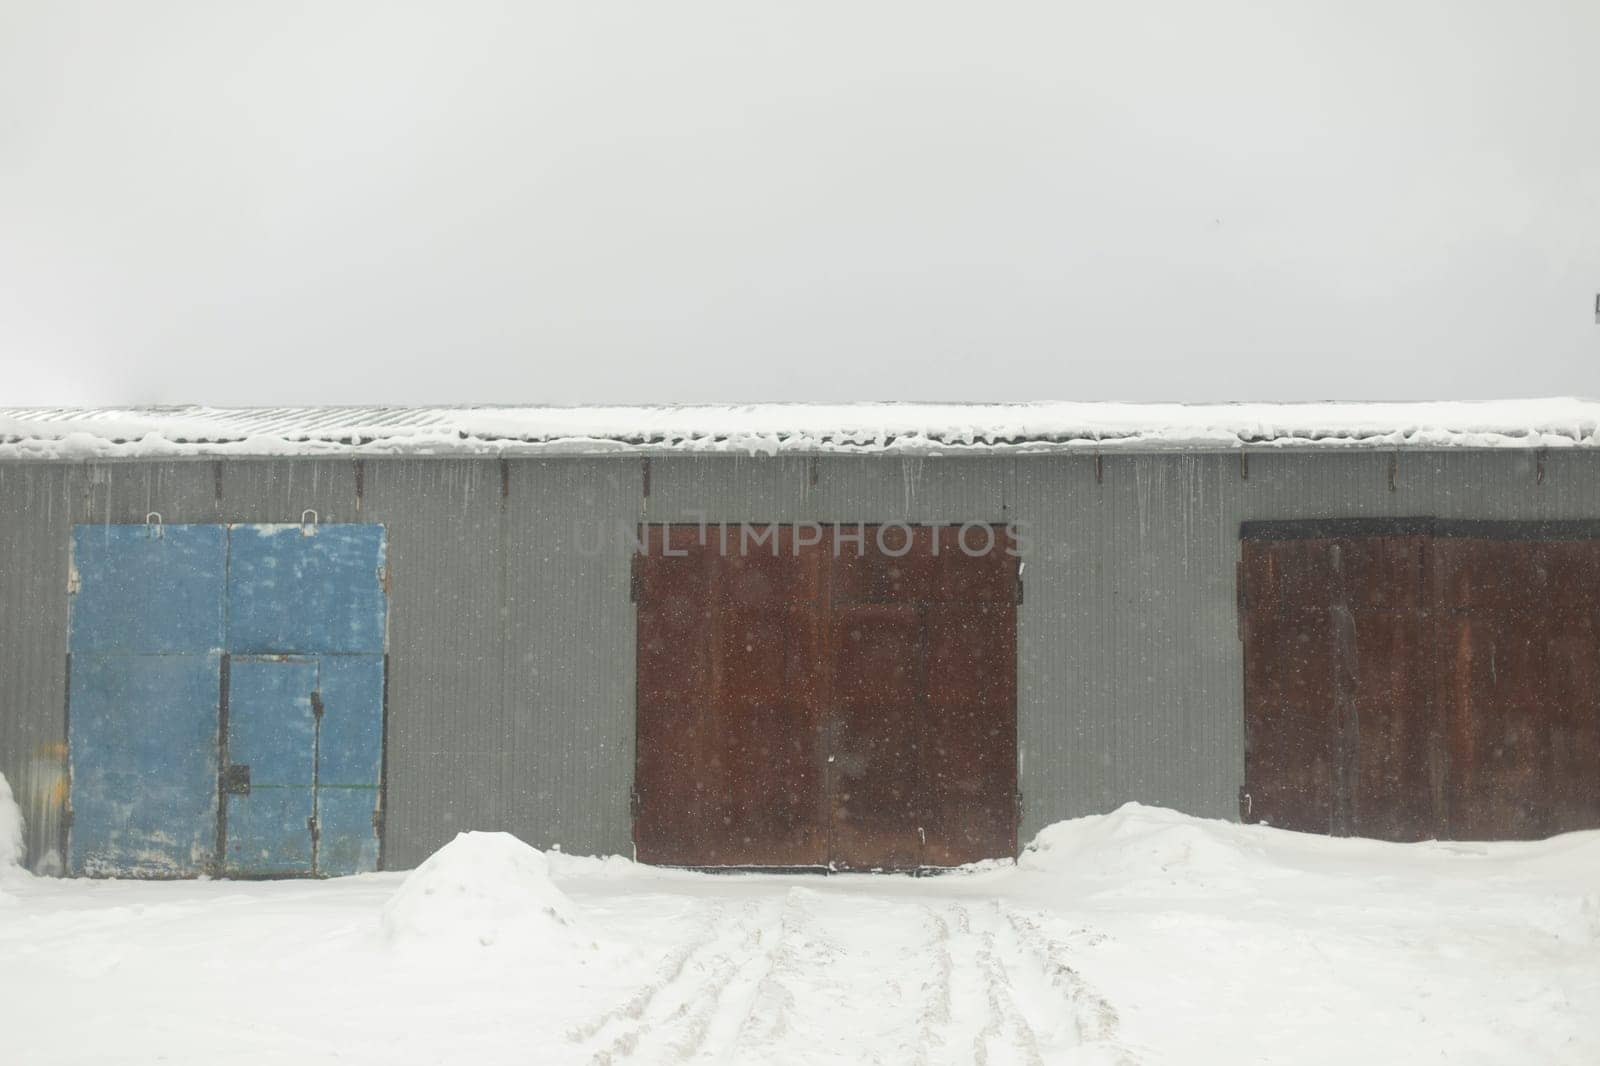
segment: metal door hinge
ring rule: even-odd
[[[1244,786],[1240,786],[1238,793],[1239,810],[1241,822],[1250,823],[1253,819],[1253,798],[1250,792]]]
[[[630,814],[633,819],[637,820],[641,809],[641,798],[638,790],[635,788],[630,791]]]
[[[637,603],[639,599],[641,581],[640,568],[640,556],[634,555],[630,561],[629,594],[630,602]]]
[[[324,707],[320,692],[315,690],[310,693],[310,700],[311,708],[314,718],[319,719],[324,715]]]
[[[1241,557],[1236,563],[1236,634],[1238,639],[1242,641],[1246,638],[1249,601],[1247,593],[1246,578],[1244,561]]]
[[[318,821],[315,816],[308,817],[306,824],[314,842],[320,839],[320,827]]]
[[[384,829],[385,820],[383,811],[379,810],[375,810],[370,818],[374,832],[381,835]]]

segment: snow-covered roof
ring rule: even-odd
[[[1600,402],[1574,398],[1477,402],[1249,404],[1149,404],[1058,402],[995,404],[856,403],[647,406],[261,407],[0,408],[0,459],[152,458],[189,456],[598,454],[630,451],[757,454],[837,452],[950,453],[979,449],[1024,452],[1079,450],[1214,451],[1244,448],[1365,448],[1390,449],[1595,447],[1600,444]]]

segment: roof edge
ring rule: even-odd
[[[1252,404],[1025,403],[1015,404],[915,404],[905,403],[554,407],[286,407],[0,408],[0,460],[49,460],[188,457],[561,455],[650,454],[903,454],[1107,452],[1224,452],[1245,449],[1354,449],[1422,451],[1467,448],[1543,449],[1600,446],[1600,403],[1582,398],[1467,402]]]

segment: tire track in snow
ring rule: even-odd
[[[904,1064],[929,1062],[950,1012],[949,957],[941,939],[943,919],[925,905],[862,899],[858,896],[798,888],[790,891],[764,974],[751,990],[740,1023],[726,1046],[724,1062],[805,1063],[820,1061],[853,1061]]]
[[[576,1043],[588,1042],[619,1023],[622,1030],[593,1054],[589,1062],[603,1066],[637,1057],[647,1062],[684,1061],[702,1047],[725,991],[741,970],[760,957],[762,942],[771,938],[775,905],[752,900],[730,917],[730,907],[713,907],[696,932],[665,960],[656,978],[642,986],[623,1003],[568,1033],[569,1040]]]
[[[1019,1061],[1030,1066],[1044,1066],[1037,1033],[1020,1006],[1012,978],[1000,956],[997,933],[1000,924],[997,913],[980,927],[972,921],[971,911],[957,906],[959,928],[974,942],[971,950],[972,964],[979,982],[981,1000],[985,1007],[984,1022],[972,1040],[971,1061],[981,1066],[997,1060],[990,1057],[998,1050],[1003,1057],[997,1061]],[[1005,1042],[996,1047],[996,1041],[1004,1038]]]
[[[737,1022],[729,1042],[727,1060],[736,1062],[750,1061],[739,1054],[753,1043],[771,1043],[789,1031],[796,1006],[796,997],[781,976],[782,970],[794,970],[802,962],[797,944],[810,941],[804,933],[807,920],[803,903],[805,889],[791,889],[785,899],[776,935],[771,941],[760,976],[754,982],[737,1015]]]
[[[789,935],[799,889],[791,888],[780,904],[769,901],[761,906],[759,920],[750,924],[742,944],[744,954],[739,958],[726,957],[714,980],[707,985],[713,994],[697,996],[680,1036],[668,1045],[673,1060],[684,1061],[696,1056],[728,1061],[730,1051],[750,1014],[753,1002]]]
[[[1072,1023],[1071,1042],[1080,1047],[1097,1046],[1113,1056],[1116,1063],[1132,1066],[1139,1061],[1131,1050],[1117,1043],[1120,1020],[1115,1007],[1088,982],[1069,962],[1069,949],[1064,942],[1050,935],[1036,920],[996,902],[994,906],[998,917],[1003,918],[1002,938],[1010,942],[1013,968],[1030,971],[1034,981],[1050,991]],[[1088,944],[1098,943],[1105,939],[1100,934],[1086,933]]]
[[[948,1044],[948,1031],[953,1019],[953,990],[955,966],[951,950],[950,924],[944,914],[930,907],[924,907],[925,919],[931,933],[930,950],[934,978],[928,993],[927,1001],[919,1013],[919,1052],[916,1062],[923,1063],[931,1061],[934,1054]]]
[[[638,988],[626,1000],[586,1022],[571,1027],[566,1034],[569,1042],[580,1043],[590,1040],[615,1022],[637,1022],[664,988],[678,980],[690,958],[710,942],[714,930],[721,924],[729,909],[725,904],[718,904],[707,911],[697,924],[697,931],[684,939],[665,957],[655,977]]]
[[[593,1045],[590,1063],[718,1061],[737,1063],[843,1061],[855,1052],[866,1062],[1040,1066],[1084,1053],[1130,1066],[1138,1060],[1116,1042],[1117,1012],[1070,964],[1068,945],[1029,916],[992,901],[982,905],[893,904],[793,887],[783,897],[709,907],[693,932],[662,962],[656,975],[625,1000],[567,1034],[572,1043]]]

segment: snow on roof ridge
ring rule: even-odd
[[[1359,447],[1395,449],[1593,447],[1600,443],[1600,402],[1576,398],[1487,401],[1236,403],[1211,404],[1088,402],[942,403],[920,402],[550,406],[520,405],[248,407],[177,405],[96,408],[0,406],[0,459],[156,458],[189,456],[571,454],[653,451],[763,454],[821,452],[943,453],[980,449],[1025,452],[1076,450],[1212,451],[1254,447]]]

